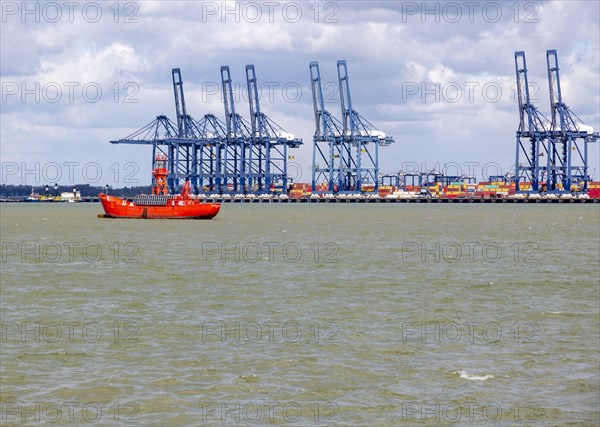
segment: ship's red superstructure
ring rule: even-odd
[[[167,163],[167,157],[161,154],[157,154],[155,160],[153,171],[153,185],[152,194],[158,194],[167,195],[168,191],[166,183],[166,177],[168,176]],[[188,181],[185,182],[188,184]]]
[[[190,197],[191,183],[186,179],[180,195],[169,195],[166,183],[168,172],[166,167],[167,157],[160,154],[156,156],[153,171],[153,187],[151,195],[142,195],[134,197],[133,201],[104,194],[99,195],[106,217],[115,218],[152,218],[157,219],[161,218],[176,219],[210,219],[217,215],[220,209],[220,203],[206,203]]]

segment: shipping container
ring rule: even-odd
[[[600,198],[600,188],[594,188],[588,190],[588,196],[591,198]]]

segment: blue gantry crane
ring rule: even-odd
[[[585,191],[589,180],[588,165],[588,143],[597,141],[600,135],[582,122],[562,100],[557,50],[547,50],[546,55],[551,109],[550,120],[538,111],[531,101],[529,92],[525,54],[522,50],[515,53],[515,60],[518,102],[520,117],[519,127],[516,133],[516,151],[515,172],[516,192],[520,191],[520,181],[531,181],[533,192],[545,191],[554,192]]]
[[[198,164],[196,159],[198,151],[206,142],[197,133],[193,118],[187,114],[180,69],[174,67],[172,74],[176,111],[177,123],[173,122],[164,115],[160,115],[156,119],[137,131],[122,139],[109,141],[116,144],[139,144],[152,145],[152,160],[159,153],[166,154],[168,158],[168,164],[169,174],[167,178],[168,189],[172,193],[177,192],[181,179],[190,179],[194,190],[198,193]]]
[[[340,164],[343,169],[340,174],[341,182],[337,184],[345,191],[361,191],[363,179],[375,184],[375,192],[378,188],[378,178],[379,170],[378,166],[379,152],[379,146],[387,146],[394,142],[393,138],[378,130],[367,120],[352,108],[348,73],[346,61],[341,59],[337,63],[338,78],[343,129],[342,127],[343,145],[342,154],[340,158]]]
[[[360,193],[364,182],[372,182],[377,192],[379,169],[378,165],[379,157],[379,146],[387,146],[394,142],[393,138],[378,130],[372,124],[353,109],[346,60],[339,60],[337,64],[338,80],[342,118],[341,122],[335,119],[329,112],[325,110],[319,66],[318,62],[310,62],[311,85],[316,127],[313,143],[313,169],[312,185],[315,192],[317,181],[322,179],[328,182],[328,191],[347,193]]]
[[[247,165],[246,152],[246,145],[250,138],[250,126],[240,115],[235,112],[235,105],[229,66],[222,66],[221,71],[223,99],[225,113],[226,133],[226,137],[223,141],[223,146],[220,169],[223,177],[222,188],[217,190],[221,191],[231,190],[235,193],[246,192],[246,180],[247,176],[246,169]]]
[[[190,179],[192,187],[197,194],[198,190],[198,165],[197,158],[198,146],[202,144],[194,130],[194,121],[192,117],[187,114],[181,72],[179,68],[174,68],[172,71],[172,81],[173,85],[176,114],[178,137],[170,142],[167,146],[168,164],[169,175],[167,177],[167,184],[170,192],[174,193],[179,186],[180,180]],[[161,151],[159,146],[155,145],[153,152],[153,157],[157,148]]]
[[[203,118],[198,121],[194,122],[194,128],[202,139],[207,142],[200,145],[197,155],[200,188],[200,192],[212,193],[216,192],[223,193],[223,175],[221,170],[223,153],[224,142],[226,139],[227,132],[225,123],[218,118],[213,114],[206,114]]]
[[[335,183],[340,180],[336,178],[340,171],[334,167],[334,163],[335,159],[340,157],[340,150],[342,139],[342,124],[325,109],[320,72],[319,62],[313,61],[309,64],[315,121],[315,132],[313,138],[312,173],[312,191],[316,192],[316,185],[318,181],[328,183],[328,191],[331,192],[339,188]]]
[[[225,116],[225,123],[213,114],[207,114],[196,122],[187,112],[180,68],[172,69],[172,78],[175,103],[176,123],[161,115],[141,129],[122,139],[111,141],[111,143],[152,145],[152,159],[158,153],[167,154],[169,174],[167,178],[170,193],[176,193],[182,180],[190,179],[195,193],[226,193],[267,192],[275,182],[281,183],[285,190],[287,179],[287,148],[295,148],[302,144],[301,140],[286,132],[260,111],[256,78],[253,65],[247,65],[248,90],[253,92],[250,98],[251,124],[236,113],[229,66],[221,66],[221,75]]]
[[[519,186],[520,181],[528,181],[532,183],[532,191],[539,191],[545,170],[545,166],[540,166],[540,158],[548,154],[546,142],[549,122],[538,110],[532,102],[530,96],[525,55],[525,51],[516,51],[515,56],[515,62],[518,104],[519,110],[519,125],[516,135],[515,185],[516,191],[520,191]],[[522,151],[523,158],[520,157]]]
[[[263,193],[271,191],[276,185],[280,185],[283,189],[287,189],[288,174],[287,169],[288,148],[297,148],[302,144],[302,140],[287,132],[280,126],[270,119],[261,111],[259,99],[258,86],[254,64],[246,65],[246,78],[250,111],[251,135],[248,140],[246,156],[248,163],[248,176],[249,184],[255,193]]]
[[[563,101],[561,90],[557,51],[549,49],[546,53],[550,97],[551,123],[548,133],[548,146],[549,154],[547,160],[547,179],[546,183],[548,191],[556,191],[561,187],[566,191],[573,189],[587,191],[589,178],[588,171],[588,143],[597,141],[599,135],[581,121]]]

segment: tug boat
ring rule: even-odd
[[[159,219],[211,219],[217,215],[221,207],[220,203],[206,203],[190,197],[191,184],[187,179],[182,188],[181,194],[169,196],[166,181],[168,171],[166,167],[167,157],[160,154],[156,156],[153,171],[153,185],[152,194],[135,196],[133,201],[105,194],[98,194],[105,213],[103,217],[112,218],[136,218]]]

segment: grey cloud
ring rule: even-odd
[[[336,63],[338,59],[347,59],[354,107],[379,128],[397,137],[395,146],[387,148],[381,167],[392,172],[403,161],[495,160],[507,165],[513,161],[517,111],[509,91],[514,82],[514,50],[526,50],[531,81],[539,85],[538,104],[543,113],[548,110],[545,49],[558,49],[564,93],[568,104],[589,126],[600,127],[598,3],[594,2],[518,2],[519,18],[515,19],[514,2],[502,3],[502,19],[493,23],[490,16],[475,15],[472,23],[466,15],[451,23],[454,15],[438,16],[409,12],[416,2],[320,2],[319,19],[315,19],[314,2],[299,3],[303,16],[295,23],[293,15],[282,16],[283,1],[270,22],[267,7],[263,7],[261,21],[254,23],[251,16],[226,15],[225,23],[213,10],[223,2],[139,2],[131,23],[124,23],[128,11],[120,8],[117,24],[109,3],[103,3],[102,19],[93,24],[75,16],[75,21],[54,23],[11,20],[1,26],[2,83],[69,82],[97,82],[103,88],[103,99],[88,103],[80,94],[76,102],[32,102],[29,95],[23,103],[19,93],[2,103],[2,139],[19,143],[1,146],[3,162],[34,155],[42,159],[50,154],[49,144],[69,146],[69,156],[140,161],[145,151],[138,147],[108,146],[108,140],[124,136],[162,114],[175,118],[170,68],[181,67],[190,114],[197,118],[209,112],[223,116],[220,94],[205,93],[210,84],[220,85],[220,65],[230,65],[233,78],[243,91],[246,64],[255,64],[259,83],[275,86],[273,99],[262,99],[263,110],[289,131],[305,139],[295,158],[307,168],[310,158],[314,122],[310,92],[308,62],[319,60],[324,83],[337,84]],[[138,86],[135,103],[114,102],[111,86],[116,83],[121,92],[128,81]],[[422,99],[422,91],[438,84],[446,91],[457,85],[464,91],[457,102],[446,92],[437,103],[432,93]],[[491,103],[477,90],[490,81],[503,87],[502,98]],[[293,102],[285,98],[281,88],[286,84],[298,85],[302,96]],[[525,4],[534,4],[537,23],[525,21]],[[242,98],[235,107],[246,118],[249,109]],[[468,84],[476,88],[474,101],[466,100]],[[331,102],[326,107],[339,118],[339,105]],[[406,89],[414,83],[420,91],[408,97]],[[589,156],[598,159],[598,143]],[[334,22],[323,22],[331,12]]]

